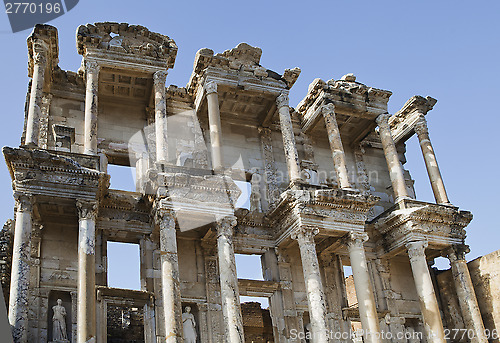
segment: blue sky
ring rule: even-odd
[[[308,85],[314,78],[337,79],[348,73],[355,73],[358,81],[374,87],[391,90],[393,94],[389,103],[389,113],[394,113],[413,95],[431,96],[439,100],[428,116],[431,137],[452,204],[473,212],[475,218],[468,228],[468,243],[471,247],[470,259],[499,249],[500,230],[495,199],[499,193],[498,170],[500,166],[496,149],[497,130],[500,123],[497,102],[499,96],[500,26],[500,2],[490,1],[253,1],[97,1],[82,0],[73,10],[51,22],[59,31],[60,67],[76,71],[82,61],[75,48],[75,34],[77,25],[101,21],[113,21],[144,25],[153,31],[168,35],[175,40],[179,48],[175,68],[168,73],[167,84],[186,85],[190,75],[196,51],[206,46],[218,53],[244,42],[263,48],[261,65],[278,72],[297,66],[303,70],[290,95],[290,103],[294,107],[307,92]],[[30,31],[11,34],[6,13],[0,15],[1,69],[0,96],[4,118],[0,127],[0,142],[2,146],[17,146],[22,132],[23,110],[28,81],[26,39]],[[407,167],[416,181],[417,199],[434,201],[417,141],[414,136],[407,145]],[[1,195],[0,222],[13,216],[10,177],[4,164],[0,164],[0,189]]]

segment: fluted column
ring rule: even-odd
[[[223,165],[222,138],[222,132],[220,114],[217,87],[217,83],[213,81],[209,81],[204,87],[207,95],[208,114],[210,133],[210,137],[212,161],[212,166],[216,174],[222,173],[224,168]]]
[[[469,252],[468,246],[464,245],[457,245],[448,249],[446,253],[450,261],[451,268],[457,294],[459,304],[466,329],[469,330],[470,335],[468,335],[472,343],[487,343],[488,339],[485,333],[485,329],[473,285],[465,258],[465,254]]]
[[[422,240],[405,243],[407,248],[417,292],[419,297],[424,326],[427,337],[427,341],[430,343],[446,343],[443,326],[439,308],[428,266],[425,254],[425,249],[427,246],[427,242]]]
[[[94,201],[88,201],[78,200],[77,206],[79,217],[79,231],[78,254],[78,280],[77,295],[78,299],[77,318],[77,343],[85,343],[92,339],[96,340],[96,332],[95,275],[95,225],[97,214],[97,203]]]
[[[85,61],[86,75],[86,88],[85,111],[85,121],[84,144],[84,154],[97,155],[97,131],[98,109],[98,83],[100,67],[96,61]]]
[[[379,134],[381,139],[384,152],[389,171],[395,197],[395,202],[397,202],[401,199],[409,197],[406,187],[403,170],[391,132],[388,121],[391,115],[387,114],[381,114],[376,119],[379,129]]]
[[[276,99],[276,101],[279,113],[280,122],[285,154],[290,182],[292,183],[300,180],[300,170],[299,159],[294,135],[292,122],[289,110],[289,99],[287,93],[283,92]]]
[[[153,75],[155,99],[155,126],[156,148],[156,161],[159,163],[167,163],[167,121],[166,98],[165,83],[167,75],[166,71],[161,70],[154,73]]]
[[[325,121],[327,133],[333,158],[334,166],[338,182],[340,188],[351,188],[348,178],[348,173],[346,165],[345,155],[338,125],[336,119],[335,113],[335,109],[334,104],[330,103],[322,106],[321,110]]]
[[[26,130],[25,145],[38,146],[39,126],[39,121],[41,117],[42,98],[43,94],[44,77],[47,60],[47,46],[42,40],[35,40],[33,44],[33,72],[30,96],[30,100],[28,110]]]
[[[300,228],[293,233],[291,238],[297,240],[299,246],[301,259],[308,302],[311,330],[313,337],[312,342],[317,343],[325,343],[329,342],[328,326],[326,320],[326,314],[325,297],[322,282],[314,237],[319,231],[318,229]]]
[[[368,235],[364,233],[351,232],[343,238],[343,243],[347,245],[349,253],[355,288],[356,295],[358,303],[360,319],[364,333],[364,341],[368,343],[381,343],[379,323],[374,295],[373,287],[371,282],[364,248],[364,244],[368,239]]]
[[[176,235],[174,214],[172,210],[158,209],[156,216],[156,220],[160,228],[160,252],[162,291],[165,328],[166,343],[183,343],[181,315],[182,315],[180,285]]]
[[[439,204],[450,204],[443,181],[434,151],[430,139],[426,120],[424,116],[420,115],[418,120],[415,125],[414,129],[417,134],[424,159],[427,171],[436,202]]]
[[[12,256],[12,264],[9,305],[9,322],[11,326],[14,343],[23,343],[27,342],[28,319],[28,290],[30,270],[29,262],[30,250],[30,237],[32,229],[32,198],[30,195],[15,193],[14,196],[16,203],[16,215]]]
[[[243,321],[242,318],[236,266],[233,244],[233,230],[237,223],[236,217],[228,216],[217,221],[217,240],[218,254],[219,270],[221,289],[222,307],[224,322],[226,342],[231,343],[244,343]]]

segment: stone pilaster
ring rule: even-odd
[[[30,272],[30,266],[29,262],[30,254],[30,237],[32,229],[32,220],[33,200],[31,196],[26,194],[17,193],[13,194],[16,202],[16,215],[12,256],[12,265],[9,304],[9,322],[11,326],[14,343],[24,343],[28,341],[28,292]]]
[[[158,209],[155,217],[160,229],[160,253],[162,281],[162,292],[164,316],[165,336],[167,343],[183,343],[182,330],[182,324],[181,317],[182,313],[178,261],[175,218],[172,210]]]
[[[40,148],[47,149],[48,145],[49,118],[50,105],[52,98],[52,94],[43,94],[41,104],[42,104],[40,113],[39,124],[38,145]]]
[[[273,153],[272,138],[271,136],[272,132],[270,128],[259,127],[259,131],[261,144],[262,153],[264,160],[264,180],[266,185],[267,195],[267,200],[269,207],[273,204],[278,200],[280,196],[280,192],[278,187],[277,176],[274,157]]]
[[[85,117],[84,147],[84,154],[97,155],[97,131],[98,109],[98,83],[100,67],[96,61],[85,61],[86,81]]]
[[[329,342],[328,327],[327,329],[325,299],[316,249],[314,237],[319,231],[318,229],[301,228],[292,233],[292,239],[297,240],[299,246],[307,295],[311,327],[311,331],[313,336],[313,342],[321,343],[325,343]]]
[[[209,241],[211,242],[203,242],[202,244],[204,255],[204,263],[205,281],[207,304],[207,325],[209,329],[208,338],[207,342],[212,343],[223,342],[223,334],[221,329],[222,325],[222,317],[221,298],[220,281],[218,277],[217,256],[216,242]]]
[[[336,119],[335,112],[335,108],[333,104],[329,103],[330,104],[323,105],[321,109],[324,118],[329,141],[334,163],[334,167],[338,182],[339,188],[350,188],[351,186],[348,179],[348,173],[346,165],[345,155],[338,126]]]
[[[29,146],[38,146],[39,125],[39,121],[41,117],[42,100],[45,70],[47,63],[47,44],[41,40],[35,40],[33,43],[33,59],[34,63],[29,105],[28,110],[25,144]]]
[[[77,295],[78,299],[77,328],[77,343],[85,343],[92,339],[96,340],[96,323],[95,264],[95,241],[96,235],[95,230],[95,226],[97,214],[97,203],[94,201],[82,201],[78,200],[77,206],[79,217],[79,231],[78,254],[78,280]]]
[[[236,217],[229,217],[225,217],[217,221],[217,237],[218,255],[220,282],[221,286],[222,309],[224,320],[226,342],[231,343],[244,343],[243,323],[241,310],[235,258],[233,244],[233,230],[237,223]]]
[[[381,343],[379,323],[374,295],[373,286],[371,281],[363,243],[368,240],[368,235],[363,232],[351,232],[343,238],[343,243],[348,247],[356,295],[358,302],[360,319],[364,333],[364,341],[368,343]]]
[[[161,70],[154,73],[153,75],[155,99],[155,125],[156,147],[156,163],[166,163],[168,158],[167,147],[167,121],[166,98],[165,84],[167,75],[166,71]]]
[[[421,148],[429,178],[436,202],[439,204],[450,204],[443,181],[437,161],[435,153],[430,140],[426,119],[425,119],[424,115],[421,115],[415,125],[414,129],[417,134],[419,142]]]
[[[222,132],[220,114],[217,87],[217,83],[213,81],[209,81],[204,87],[207,95],[208,113],[210,136],[212,163],[213,170],[218,174],[223,172],[224,168],[222,145]]]
[[[424,326],[427,337],[427,341],[430,343],[446,343],[443,326],[439,308],[427,262],[425,254],[425,249],[427,246],[427,241],[419,240],[406,243],[416,288],[419,297]]]
[[[276,98],[277,108],[278,108],[283,141],[286,160],[288,169],[289,179],[292,184],[300,180],[300,170],[299,159],[295,139],[292,122],[289,110],[289,104],[288,93],[283,92]]]
[[[471,343],[487,343],[488,339],[485,333],[485,330],[473,285],[465,258],[465,254],[469,252],[468,246],[464,245],[458,245],[452,247],[447,250],[446,254],[450,261],[451,268],[457,294],[459,304],[466,329],[470,332],[469,336]]]
[[[379,129],[379,134],[381,139],[384,152],[389,171],[395,197],[395,202],[397,202],[401,199],[409,197],[406,187],[402,165],[401,165],[388,121],[390,114],[381,114],[376,119]]]

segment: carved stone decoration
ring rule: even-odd
[[[81,200],[77,200],[76,204],[80,220],[84,220],[84,219],[96,221],[97,214],[98,206],[96,201]]]
[[[420,240],[422,241],[413,241],[407,244],[406,245],[410,261],[415,260],[425,259],[425,250],[428,246],[428,242],[424,240]]]
[[[276,99],[277,107],[280,108],[287,106],[288,108],[289,104],[289,98],[287,93],[283,92],[279,94],[279,95]]]
[[[34,200],[32,196],[28,194],[15,192],[14,194],[14,198],[16,207],[16,211],[23,212],[31,212],[33,207]]]
[[[54,314],[52,319],[53,323],[53,338],[52,343],[65,343],[69,342],[67,333],[66,320],[66,310],[64,306],[62,306],[62,300],[57,298],[57,305],[53,306],[52,309]]]
[[[363,156],[365,152],[363,147],[360,144],[357,149],[354,150],[354,155],[358,177],[358,184],[362,190],[367,191],[371,190],[370,189],[370,182],[369,178],[364,161]]]
[[[164,70],[159,70],[161,71],[158,71],[153,74],[153,78],[155,87],[165,87],[166,78],[168,74],[168,72]]]
[[[280,193],[277,182],[277,176],[274,157],[273,153],[273,149],[271,133],[272,133],[271,129],[267,128],[260,127],[259,129],[261,145],[261,149],[263,154],[264,160],[264,180],[266,185],[267,191],[267,200],[271,206],[279,199]]]
[[[95,61],[90,60],[86,60],[85,63],[85,70],[87,74],[97,74],[100,72],[101,66]]]
[[[50,105],[52,98],[52,94],[44,94],[42,97],[42,103],[40,117],[39,134],[38,141],[39,147],[43,149],[47,149],[48,145],[49,117]]]
[[[210,81],[206,83],[205,82],[204,88],[207,94],[216,93],[217,93],[217,83],[214,81]]]

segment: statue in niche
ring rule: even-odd
[[[57,298],[57,305],[52,307],[54,313],[52,318],[53,324],[53,342],[62,343],[68,343],[69,341],[67,336],[66,321],[66,314],[67,316],[66,310],[64,306],[62,306],[62,300]]]
[[[196,322],[194,316],[191,312],[191,308],[190,306],[186,306],[183,315],[182,313],[183,329],[184,343],[196,343],[197,338],[196,327]]]

